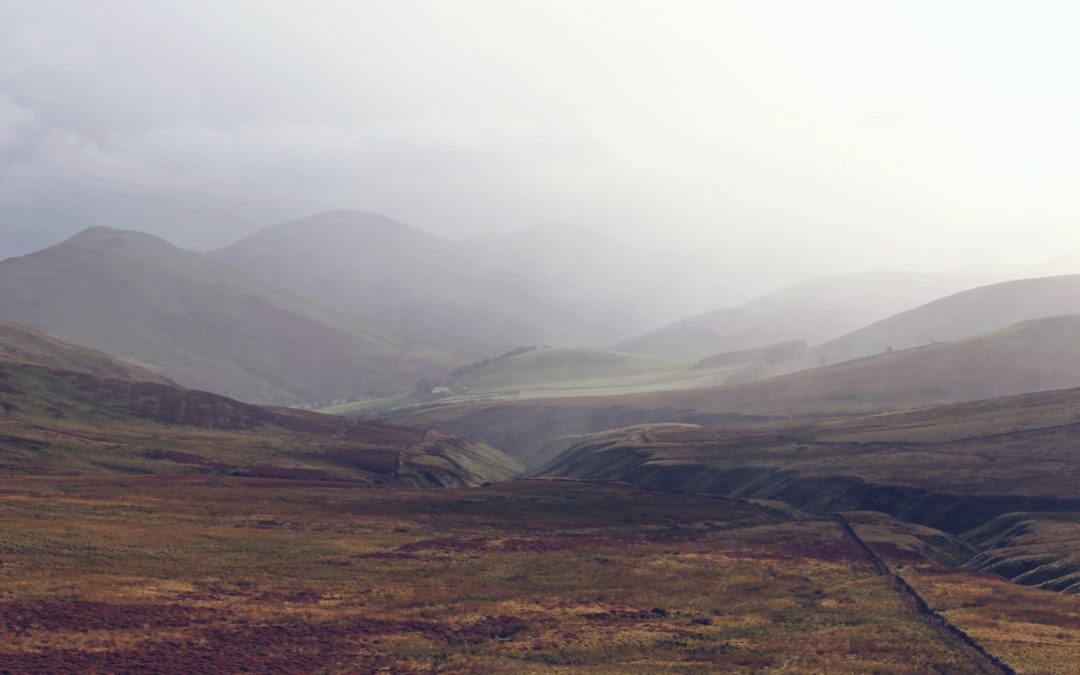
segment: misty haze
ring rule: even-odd
[[[262,2],[0,1],[0,672],[445,673],[1080,673],[1080,156],[1077,9],[1069,3],[680,0],[665,2],[491,0]]]

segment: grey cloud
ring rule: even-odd
[[[382,212],[435,232],[458,236],[552,220],[578,222],[659,251],[690,249],[728,276],[755,276],[763,286],[815,273],[886,267],[936,268],[1036,258],[1080,244],[1070,186],[1079,173],[1066,120],[1080,110],[1077,98],[1046,90],[1047,72],[1024,87],[1033,104],[1003,115],[1009,82],[977,77],[964,91],[976,108],[960,108],[934,74],[935,58],[949,59],[948,26],[924,38],[923,52],[908,61],[897,54],[933,4],[873,9],[857,3],[716,2],[426,2],[32,3],[0,0],[0,255],[23,253],[94,223],[143,229],[196,249],[221,246],[262,226],[325,209],[350,207]],[[1040,96],[1054,105],[1051,134],[1031,114]],[[991,43],[975,41],[961,67],[973,70]],[[1007,12],[987,6],[986,23],[1007,29]],[[880,32],[892,24],[912,32],[895,38]],[[1054,70],[1036,51],[1030,66]]]

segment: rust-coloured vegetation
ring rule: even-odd
[[[308,481],[187,476],[167,477],[17,479],[0,485],[0,582],[0,662],[11,672],[83,671],[264,672],[536,672],[550,671],[663,672],[714,670],[736,672],[979,672],[964,653],[929,629],[865,560],[830,519],[807,518],[746,502],[561,481],[524,481],[460,490],[373,489]],[[1028,613],[1024,621],[1063,621],[1073,616],[1060,608],[1041,617]],[[1029,606],[1050,593],[1010,586]],[[980,617],[978,601],[964,605],[970,616]],[[964,577],[973,590],[985,579]]]

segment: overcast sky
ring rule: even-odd
[[[623,0],[253,2],[0,0],[0,257],[36,250],[90,225],[104,224],[153,232],[186,247],[209,250],[267,225],[331,208],[358,208],[384,213],[433,232],[455,237],[555,220],[579,223],[641,245],[686,246],[742,271],[779,266],[794,274],[879,268],[948,268],[996,262],[1032,262],[1080,246],[1080,115],[1078,11],[1071,2],[852,2]]]

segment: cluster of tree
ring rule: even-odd
[[[455,380],[498,360],[518,356],[538,349],[538,346],[519,346],[502,354],[462,366],[451,372],[448,381],[451,383]]]

